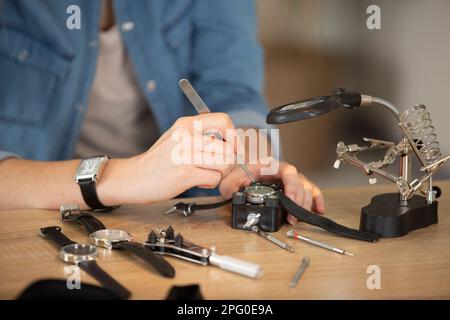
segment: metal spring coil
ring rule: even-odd
[[[422,158],[426,163],[427,165],[433,163],[441,157],[441,153],[433,125],[429,113],[424,105],[416,105],[405,110],[400,116],[400,122],[404,123],[407,131],[414,143]]]

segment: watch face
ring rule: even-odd
[[[247,201],[251,203],[259,204],[263,203],[265,198],[275,193],[274,189],[268,186],[262,185],[254,185],[247,187],[244,191],[247,195]]]
[[[81,162],[77,170],[77,176],[87,176],[85,177],[93,176],[96,174],[103,158],[104,157],[94,157],[96,158],[91,158],[85,159]]]
[[[74,263],[78,263],[82,261],[91,261],[96,259],[97,253],[97,248],[91,245],[77,244],[71,244],[61,248],[60,254],[60,258],[66,262]]]
[[[124,231],[116,229],[103,229],[95,232],[90,235],[90,242],[95,245],[107,248],[111,248],[114,243],[125,241],[131,241],[132,239],[131,235]]]

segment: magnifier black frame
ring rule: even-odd
[[[354,92],[347,92],[343,89],[337,89],[329,96],[320,96],[299,101],[283,105],[272,109],[267,116],[266,121],[269,124],[280,124],[302,120],[317,117],[340,108],[353,108],[359,106],[361,103],[361,94]],[[293,107],[288,109],[287,107],[292,105]]]

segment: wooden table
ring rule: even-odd
[[[304,235],[333,244],[354,253],[354,257],[340,255],[294,240],[286,239],[285,234],[291,226],[284,226],[275,236],[286,241],[296,248],[296,253],[290,253],[251,233],[230,228],[230,208],[215,209],[196,213],[188,218],[176,215],[166,216],[160,213],[176,201],[138,207],[122,207],[110,214],[105,214],[100,217],[106,226],[129,231],[138,242],[144,241],[152,228],[172,225],[188,239],[202,246],[216,246],[218,253],[244,259],[262,265],[264,273],[263,278],[253,280],[210,266],[200,266],[173,258],[167,258],[176,269],[176,277],[172,279],[163,278],[139,261],[132,259],[124,252],[111,252],[101,249],[99,264],[133,293],[132,299],[164,299],[172,285],[200,284],[205,299],[381,299],[450,298],[450,181],[439,183],[443,190],[443,195],[439,200],[439,223],[424,229],[417,230],[402,238],[382,239],[375,244],[345,239],[301,223],[294,227]],[[0,211],[0,299],[13,299],[31,282],[43,278],[66,278],[64,271],[65,264],[59,260],[56,249],[49,241],[42,239],[38,232],[40,227],[59,225],[63,227],[63,232],[75,241],[85,243],[89,240],[80,225],[60,224],[59,212],[47,210]],[[358,227],[360,208],[368,203],[372,195],[395,190],[390,185],[359,188],[328,190],[324,191],[327,204],[327,216],[347,226]],[[289,288],[288,284],[304,256],[311,257],[311,263],[296,288]],[[366,283],[369,276],[366,269],[371,265],[378,265],[381,271],[381,289],[368,289]],[[87,274],[82,273],[82,281],[96,283]],[[195,199],[198,203],[218,200],[215,198]]]

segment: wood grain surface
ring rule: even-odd
[[[290,253],[249,232],[230,229],[230,207],[198,212],[188,218],[177,215],[166,216],[161,213],[178,200],[148,206],[122,207],[109,214],[97,214],[107,227],[125,230],[131,233],[136,241],[143,242],[152,228],[172,226],[187,239],[206,247],[216,246],[218,253],[244,259],[261,265],[264,273],[260,279],[250,279],[210,266],[201,266],[170,257],[167,258],[176,269],[176,277],[169,280],[158,275],[149,267],[125,252],[111,251],[101,248],[98,263],[108,272],[132,292],[132,299],[164,299],[172,285],[199,284],[205,299],[400,299],[431,298],[446,299],[450,297],[450,181],[440,181],[443,195],[439,200],[439,223],[424,229],[417,230],[404,237],[392,239],[383,239],[373,244],[342,238],[299,222],[294,228],[303,235],[329,243],[354,253],[354,257],[344,256],[292,239],[286,239],[285,234],[291,226],[286,225],[274,235],[295,247],[296,253]],[[50,278],[67,279],[63,269],[67,264],[59,260],[56,248],[38,234],[40,227],[56,225],[62,226],[63,232],[73,240],[86,244],[89,239],[80,225],[61,223],[58,211],[42,210],[0,211],[0,299],[13,299],[29,284],[37,279]],[[325,190],[327,216],[345,225],[358,228],[360,208],[368,203],[373,195],[396,190],[391,186],[372,186],[361,188]],[[381,273],[381,289],[368,289],[366,283],[368,277],[367,268],[372,265],[380,266]],[[310,256],[311,264],[295,288],[289,288],[288,284],[304,256]],[[97,283],[90,276],[82,272],[82,282]],[[214,202],[217,198],[194,199],[198,203]]]

